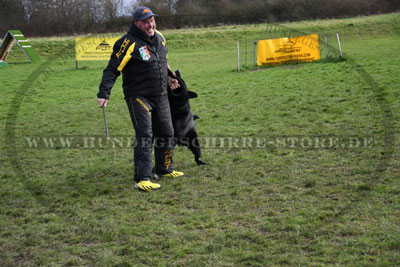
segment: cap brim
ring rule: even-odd
[[[134,21],[140,21],[145,20],[151,17],[157,16],[158,15],[153,13],[151,14],[146,14],[141,16]]]

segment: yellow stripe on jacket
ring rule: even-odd
[[[124,57],[121,63],[118,67],[117,70],[121,72],[124,68],[131,58],[132,56],[131,54],[133,53],[135,46],[136,43],[134,42],[129,48]]]

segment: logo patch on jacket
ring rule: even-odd
[[[140,46],[139,51],[141,56],[143,60],[148,61],[151,57],[150,53],[147,47],[145,46],[141,47]]]

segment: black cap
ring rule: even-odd
[[[133,14],[133,21],[139,21],[144,20],[150,17],[155,16],[157,15],[153,13],[150,8],[142,6],[136,9]]]

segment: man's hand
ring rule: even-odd
[[[174,90],[180,87],[180,85],[177,79],[173,78],[169,76],[168,77],[168,84],[172,91],[173,90]]]
[[[98,98],[97,100],[99,104],[100,107],[104,107],[102,106],[106,107],[107,105],[108,99],[102,98]]]

